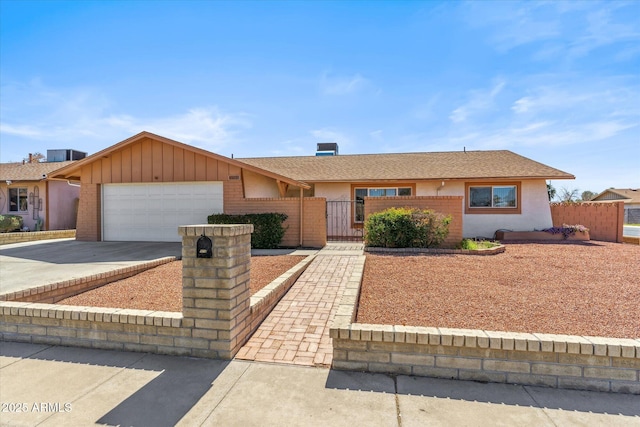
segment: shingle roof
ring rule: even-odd
[[[21,164],[23,163],[0,163],[0,180],[25,181],[37,181],[41,180],[43,174],[49,175],[54,171],[70,164],[74,163],[74,161],[65,161],[63,162],[38,162]]]
[[[312,156],[254,158],[241,158],[235,160],[304,182],[350,182],[376,180],[466,179],[517,178],[562,179],[576,179],[573,175],[548,166],[506,150],[490,151],[426,152],[419,153]]]
[[[617,201],[624,200],[625,203],[640,203],[640,189],[607,189],[593,198],[592,201]]]

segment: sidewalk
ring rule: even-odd
[[[270,362],[289,363],[300,365],[330,367],[333,353],[329,331],[330,325],[349,277],[363,254],[363,245],[359,243],[330,243],[322,249],[300,277],[260,326],[247,343],[236,355],[236,359]]]
[[[133,426],[358,426],[571,426],[578,425],[601,426],[640,426],[640,407],[637,396],[443,380],[416,377],[334,371],[320,368],[241,361],[225,361],[6,342],[0,342],[0,424],[4,426],[87,426],[95,424]]]

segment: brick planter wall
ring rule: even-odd
[[[305,259],[253,297],[249,298],[250,239],[251,225],[205,225],[180,228],[183,238],[183,312],[169,312],[57,305],[32,302],[0,301],[0,341],[12,341],[95,348],[226,359],[232,358],[234,354],[295,280],[309,264],[312,257]],[[204,259],[195,257],[195,242],[202,233],[211,237],[214,247],[214,258]]]
[[[333,369],[415,375],[432,377],[544,386],[562,388],[640,394],[640,339],[630,339],[502,332],[393,325],[356,324],[357,304],[364,263],[364,258],[346,288],[330,331],[333,342]]]
[[[68,238],[76,238],[76,230],[53,230],[51,231],[19,232],[5,233],[0,233],[0,245],[25,242],[44,240]]]

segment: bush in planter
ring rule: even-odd
[[[285,214],[281,213],[261,213],[257,214],[234,215],[222,214],[215,214],[208,216],[208,224],[254,224],[254,231],[251,236],[251,247],[259,249],[271,249],[279,247],[286,230],[283,226],[284,221],[289,217]]]
[[[389,208],[389,209],[369,215],[365,223],[365,242],[367,246],[380,247],[405,247],[428,248],[440,246],[449,233],[449,225],[452,217],[437,213],[432,210],[422,210],[414,208]]]
[[[23,217],[16,215],[0,215],[0,232],[5,232],[20,231],[23,227]]]

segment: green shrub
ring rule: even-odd
[[[222,214],[215,214],[208,216],[208,224],[253,224],[254,230],[251,236],[251,247],[261,249],[271,249],[279,247],[286,230],[283,226],[284,221],[289,217],[285,214],[281,213],[261,213],[257,214],[234,215]]]
[[[414,208],[391,208],[369,215],[365,223],[365,242],[367,246],[380,247],[394,247],[403,248],[407,247],[428,248],[440,246],[449,233],[449,225],[452,219],[450,215],[446,216],[431,210],[422,210]]]
[[[496,243],[488,241],[482,240],[478,241],[470,239],[463,239],[457,246],[458,249],[474,250],[492,248],[498,246]]]
[[[16,215],[0,215],[0,232],[7,232],[18,231],[23,228],[23,217]]]

